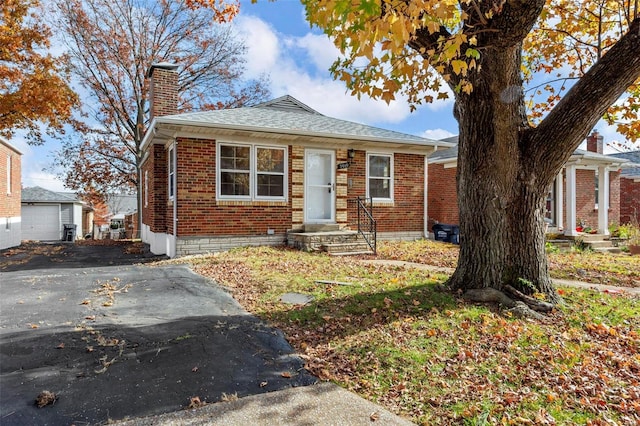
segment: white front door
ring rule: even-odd
[[[335,152],[328,150],[319,150],[309,149],[305,151],[305,212],[304,219],[305,223],[331,223],[335,222]]]

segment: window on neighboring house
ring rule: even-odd
[[[168,184],[169,200],[173,200],[175,195],[175,146],[170,146],[168,154]]]
[[[217,176],[218,186],[218,194],[220,198],[237,199],[267,199],[284,200],[286,196],[286,163],[287,153],[286,148],[220,143],[218,147],[218,172]]]
[[[144,175],[144,201],[145,207],[148,207],[148,170],[145,170]]]
[[[11,189],[12,182],[11,182],[12,162],[12,156],[9,154],[7,154],[7,174],[6,178],[7,186],[7,194],[11,194]]]
[[[545,205],[545,222],[552,226],[556,224],[556,180],[554,180],[547,194]]]
[[[389,201],[393,200],[393,156],[390,154],[367,154],[367,186],[368,196],[374,200],[384,200]]]
[[[595,180],[595,192],[594,190],[595,196],[595,209],[598,209],[599,197],[599,174],[597,169],[594,174]]]

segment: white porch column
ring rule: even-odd
[[[609,182],[609,172],[607,167],[601,166],[598,169],[598,233],[604,235],[609,235],[608,227],[609,191],[610,193]]]
[[[567,223],[564,231],[564,235],[571,236],[576,236],[579,234],[576,230],[576,165],[566,165],[566,219]]]
[[[556,226],[558,230],[563,229],[564,225],[563,196],[563,174],[561,171],[556,178],[555,183],[555,189],[556,197],[555,204],[556,210],[555,214],[556,220]]]

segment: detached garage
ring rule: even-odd
[[[73,194],[50,191],[40,187],[22,188],[22,240],[37,240],[44,241],[63,240],[64,228],[75,225],[76,238],[82,237],[82,221],[83,203]]]

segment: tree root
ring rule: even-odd
[[[506,308],[505,311],[518,318],[531,318],[544,321],[548,318],[538,312],[550,312],[553,308],[553,304],[535,299],[522,293],[510,286],[505,286],[505,292],[493,288],[473,289],[467,290],[463,295],[464,299],[472,302],[485,303],[494,303]]]

